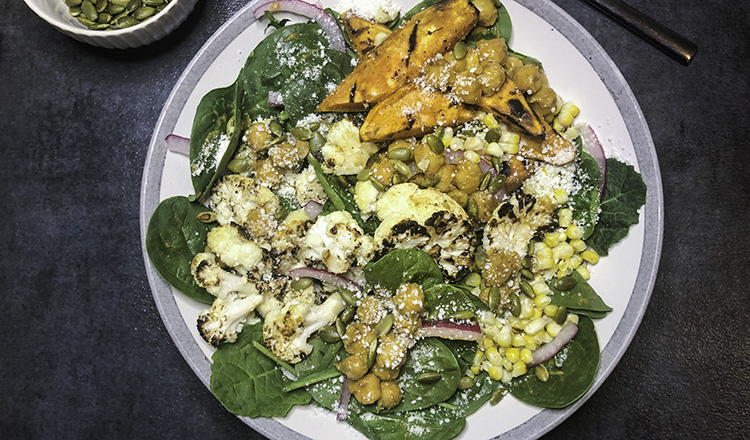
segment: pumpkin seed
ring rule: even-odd
[[[207,224],[212,223],[216,221],[216,215],[215,213],[210,211],[205,211],[207,212],[202,212],[197,215],[196,218],[199,221]]]
[[[313,131],[317,131],[320,127],[321,126],[320,122],[311,122],[309,125],[309,129]]]
[[[564,306],[560,306],[556,311],[554,317],[555,322],[559,325],[563,325],[567,319],[568,315],[568,312],[566,307]]]
[[[393,325],[393,314],[388,314],[381,319],[374,327],[374,331],[377,337],[380,337],[387,334],[391,329]]]
[[[408,179],[412,177],[412,173],[409,167],[401,161],[399,160],[390,160],[391,165],[395,168],[398,173],[402,175],[406,178]]]
[[[338,318],[337,318],[335,322],[336,330],[340,337],[346,334],[347,325],[340,317]]]
[[[577,283],[576,279],[570,276],[567,276],[557,279],[555,283],[555,288],[559,290],[566,291],[571,289],[575,287]]]
[[[139,21],[131,16],[127,15],[125,15],[120,17],[115,20],[115,27],[121,29],[133,26],[138,24],[140,22]]]
[[[432,134],[425,137],[427,143],[430,149],[436,154],[440,155],[444,153],[445,147],[441,139]]]
[[[463,376],[459,381],[458,385],[458,389],[461,390],[465,390],[471,388],[476,384],[476,380],[474,378],[467,376]]]
[[[365,168],[357,174],[357,180],[360,181],[365,181],[369,180],[371,175],[372,175],[372,171],[368,168]]]
[[[228,163],[227,167],[231,172],[236,173],[240,173],[248,171],[250,168],[250,164],[247,160],[243,159],[234,159]]]
[[[520,284],[520,290],[528,297],[532,299],[535,297],[535,293],[532,286],[526,281],[521,279]]]
[[[445,128],[441,126],[438,126],[433,133],[438,139],[442,139],[443,135],[445,131]]]
[[[485,135],[485,139],[488,143],[497,142],[500,140],[501,136],[501,130],[498,126],[487,131]]]
[[[535,278],[533,273],[529,270],[525,268],[524,268],[520,270],[520,272],[521,276],[527,280],[531,281],[532,280]]]
[[[77,6],[69,8],[69,12],[73,17],[77,17],[81,14],[81,10],[80,6]]]
[[[466,55],[468,51],[468,48],[466,44],[461,41],[460,41],[454,46],[453,53],[454,55],[457,60],[463,59]]]
[[[142,0],[144,5],[155,7],[161,5],[166,1],[162,0]]]
[[[123,8],[127,6],[130,2],[132,0],[109,0],[109,3],[118,6],[122,6]]]
[[[139,8],[133,12],[133,17],[139,20],[144,20],[154,15],[156,11],[154,7],[144,6]]]
[[[379,191],[381,192],[385,192],[385,186],[373,175],[370,176],[370,181],[375,188]]]
[[[374,339],[371,343],[368,349],[367,363],[368,369],[372,367],[375,363],[377,354],[378,340]]]
[[[309,288],[313,283],[312,278],[304,277],[293,279],[290,283],[290,288],[296,291],[300,291]]]
[[[520,298],[518,296],[515,292],[511,292],[510,296],[511,302],[511,306],[510,310],[512,315],[516,317],[520,316],[521,310]]]
[[[392,150],[387,153],[387,158],[402,161],[406,161],[412,159],[412,152],[410,148],[403,147],[397,148]]]
[[[433,384],[439,381],[442,377],[441,373],[435,372],[426,372],[418,375],[416,379],[418,383],[425,385]]]
[[[451,317],[454,319],[461,320],[467,320],[475,317],[475,313],[472,311],[468,310],[464,310],[464,311],[455,312]]]
[[[84,18],[92,22],[96,22],[98,15],[95,8],[94,4],[87,0],[84,0],[81,4],[81,10]]]
[[[336,329],[332,326],[328,325],[323,327],[318,330],[318,334],[323,341],[329,343],[333,343],[338,342],[341,338]]]
[[[404,179],[403,175],[399,174],[394,174],[396,175],[393,175],[391,183],[393,184],[391,185],[397,185],[401,183],[403,183]]]
[[[422,177],[419,182],[419,186],[424,189],[435,185],[440,182],[440,176],[436,174],[431,178],[424,176]]]
[[[480,191],[484,191],[488,186],[492,178],[492,174],[490,172],[486,172],[488,173],[485,173],[480,183],[479,188]]]
[[[352,307],[356,307],[357,305],[356,299],[351,291],[350,291],[346,289],[341,289],[337,291],[346,304]]]
[[[291,133],[296,139],[303,140],[310,140],[313,136],[313,132],[309,128],[305,127],[298,126],[291,129]]]
[[[536,366],[534,372],[537,379],[544,383],[546,383],[549,379],[549,373],[546,367],[545,366],[540,364]]]
[[[103,24],[108,24],[112,19],[112,15],[106,12],[100,12],[98,16],[97,22]]]
[[[270,121],[269,125],[269,129],[273,135],[278,137],[282,135],[284,131],[283,127],[279,121],[274,119],[275,120]]]
[[[115,15],[122,13],[125,9],[125,7],[123,6],[118,5],[110,3],[105,10],[108,13],[114,16]]]
[[[527,255],[530,256],[535,254],[536,245],[535,241],[531,240],[528,245],[527,248]]]
[[[82,0],[64,0],[64,3],[69,7],[81,6]]]
[[[473,197],[469,197],[467,201],[466,212],[471,218],[477,218],[479,214],[479,209],[477,204]]]
[[[97,0],[95,4],[95,10],[99,13],[103,12],[108,4],[108,1],[106,0]]]
[[[530,258],[527,254],[522,260],[522,267],[527,270],[529,270],[532,268],[533,264],[531,257]]]
[[[492,311],[496,310],[500,302],[501,293],[499,288],[497,286],[493,286],[489,288],[488,297],[488,305]]]
[[[127,4],[125,8],[125,11],[129,14],[133,13],[136,10],[140,7],[141,7],[141,1],[139,0],[130,0]]]
[[[337,179],[341,185],[345,188],[349,187],[350,185],[350,183],[345,176],[337,175]]]
[[[496,405],[502,401],[504,397],[506,391],[502,388],[500,388],[495,391],[492,394],[489,401],[492,406]]]
[[[502,161],[499,157],[493,156],[492,155],[491,161],[494,168],[498,173],[501,171],[502,167]]]
[[[310,150],[316,153],[320,151],[325,144],[326,140],[324,136],[319,132],[316,132],[310,140]]]
[[[492,193],[497,193],[504,186],[505,176],[501,175],[498,175],[490,181],[490,182],[487,189]]]
[[[347,324],[352,321],[356,313],[355,308],[353,307],[347,307],[347,308],[343,310],[339,316],[339,318],[343,323]]]

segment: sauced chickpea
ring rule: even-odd
[[[511,56],[507,56],[505,60],[504,67],[508,76],[512,79],[515,72],[518,68],[523,67],[523,62],[519,59],[515,57]]]
[[[243,224],[251,235],[258,238],[270,238],[275,233],[277,225],[276,217],[277,213],[264,207],[259,208],[249,212]]]
[[[479,12],[479,15],[477,23],[478,26],[489,27],[495,24],[498,16],[497,8],[495,6],[493,0],[472,0],[473,5],[476,7]]]
[[[497,39],[485,39],[481,40],[476,43],[476,52],[481,62],[485,64],[488,63],[497,63],[502,66],[504,64],[507,53],[507,46],[504,38]]]
[[[378,346],[376,360],[376,364],[385,369],[395,369],[400,367],[405,361],[409,343],[407,339],[399,336],[391,332],[381,337]]]
[[[419,314],[422,312],[424,305],[424,294],[420,285],[413,283],[408,283],[400,286],[393,298],[396,311],[401,314]]]
[[[349,382],[349,390],[361,404],[366,405],[372,404],[378,401],[381,396],[380,379],[372,373],[364,375],[361,379]]]
[[[470,104],[475,104],[481,96],[482,90],[482,84],[473,73],[466,71],[457,74],[454,82],[452,85],[452,92],[464,102]]]
[[[392,179],[396,171],[392,164],[388,161],[385,155],[379,155],[376,161],[370,166],[371,172],[371,176],[379,181],[383,186],[387,187],[391,185]]]
[[[367,357],[368,357],[367,352],[362,352],[351,354],[336,364],[336,368],[344,374],[346,375],[349,380],[359,380],[368,372]]]
[[[458,189],[467,193],[467,194],[476,190],[479,186],[482,176],[481,170],[477,164],[468,160],[463,160],[458,163],[455,176],[453,182]]]
[[[437,154],[428,146],[426,142],[419,142],[414,145],[414,160],[418,169],[424,172],[425,176],[432,178],[437,171],[445,164],[445,156],[442,154]]]
[[[262,160],[258,160],[255,164],[256,179],[262,186],[272,187],[276,186],[282,179],[282,173],[273,164],[271,159],[264,159]]]
[[[557,96],[553,89],[547,85],[543,85],[540,89],[527,99],[533,110],[538,114],[544,117],[554,112],[557,101]]]
[[[257,152],[262,151],[268,148],[268,145],[272,138],[272,134],[268,125],[264,122],[255,122],[248,128],[246,136],[247,136],[247,143],[253,151]]]
[[[486,223],[491,217],[493,212],[498,205],[497,197],[489,191],[485,190],[483,191],[476,191],[469,196],[471,197],[475,202],[478,209],[477,218],[481,223]]]
[[[401,400],[403,396],[402,392],[398,384],[394,381],[381,381],[380,384],[381,397],[378,401],[378,406],[381,408],[391,408],[396,406]]]
[[[435,186],[436,189],[442,192],[448,192],[456,188],[452,184],[455,174],[456,169],[455,165],[451,164],[445,164],[440,167],[436,174],[440,179]]]
[[[538,66],[532,64],[528,64],[514,70],[512,76],[517,88],[528,95],[530,95],[538,91],[543,85],[542,73],[539,70]]]
[[[361,300],[356,312],[356,319],[363,323],[371,325],[376,325],[386,313],[385,307],[379,299],[373,296],[367,296]]]
[[[513,251],[508,251],[502,250],[489,255],[482,268],[482,276],[487,286],[500,286],[507,282],[511,275],[521,269],[521,260],[517,253]]]
[[[291,168],[298,164],[304,157],[301,155],[297,145],[290,142],[282,142],[282,143],[275,145],[269,149],[269,157],[275,166],[281,168]]]
[[[449,197],[450,197],[460,205],[465,208],[468,200],[468,195],[467,193],[463,191],[458,189],[455,189],[447,193]]]
[[[384,368],[376,364],[372,366],[370,371],[383,381],[390,381],[394,380],[398,377],[400,372],[400,368],[396,368],[392,369]]]
[[[367,352],[372,343],[377,339],[377,337],[371,326],[360,322],[353,322],[348,325],[345,333],[342,337],[345,350],[350,354]]]
[[[519,188],[524,181],[531,176],[532,173],[531,166],[526,166],[523,161],[517,156],[512,156],[507,162],[507,174],[505,184],[506,189],[509,193],[514,191]]]
[[[418,330],[422,324],[421,317],[417,314],[395,314],[394,316],[393,331],[398,335],[409,337],[415,337]]]

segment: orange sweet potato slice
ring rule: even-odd
[[[382,24],[368,20],[353,14],[347,12],[341,15],[341,19],[344,26],[345,30],[351,41],[354,52],[362,59],[376,47],[375,41],[378,34],[390,35],[393,30]]]
[[[481,97],[478,103],[479,107],[487,111],[500,116],[512,122],[522,128],[530,135],[543,139],[546,135],[546,131],[540,119],[531,108],[524,96],[522,92],[518,89],[510,78],[507,77],[500,90],[493,95]]]

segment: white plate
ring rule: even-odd
[[[593,267],[591,284],[613,310],[606,318],[595,321],[602,353],[601,365],[591,390],[576,403],[562,410],[543,410],[523,404],[508,396],[494,408],[487,405],[468,418],[466,428],[459,438],[483,439],[501,435],[505,438],[536,438],[549,431],[582,405],[611,372],[629,344],[642,318],[655,280],[660,255],[663,230],[663,203],[660,173],[650,133],[633,93],[612,61],[595,40],[567,14],[547,0],[505,0],[505,4],[511,16],[514,28],[510,44],[516,51],[534,56],[543,62],[551,86],[567,100],[572,100],[582,109],[579,119],[588,122],[599,135],[608,156],[617,157],[636,166],[648,187],[647,203],[641,211],[641,222],[631,229],[627,238],[612,248],[609,255]],[[192,192],[187,158],[167,151],[164,139],[172,133],[188,137],[197,104],[208,91],[231,84],[251,51],[264,36],[265,23],[255,22],[252,12],[258,0],[247,5],[216,32],[197,54],[179,80],[165,105],[152,138],[145,166],[141,195],[141,234],[144,241],[148,221],[160,200],[176,195],[186,195]],[[203,342],[196,330],[196,316],[206,306],[188,299],[165,283],[150,264],[144,247],[147,273],[156,303],[166,326],[175,343],[200,380],[208,386],[212,349]],[[271,438],[364,438],[346,424],[336,422],[334,415],[309,407],[295,409],[284,419],[243,419],[250,427]],[[396,0],[404,12],[416,1]],[[336,6],[336,0],[322,3]]]

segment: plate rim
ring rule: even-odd
[[[664,216],[662,181],[656,151],[647,122],[632,90],[614,62],[589,32],[566,12],[549,0],[511,0],[527,9],[551,25],[582,54],[605,85],[622,117],[632,142],[639,170],[647,186],[647,201],[641,212],[644,231],[641,259],[633,290],[623,315],[609,341],[601,351],[600,365],[593,383],[585,395],[573,404],[563,409],[545,409],[521,424],[502,434],[503,438],[516,439],[538,438],[559,425],[586,402],[604,382],[627,350],[640,325],[655,284],[662,248]],[[140,222],[141,244],[148,282],[162,321],[184,359],[205,386],[210,389],[210,361],[193,339],[179,311],[170,286],[163,280],[150,263],[145,244],[148,222],[159,201],[161,178],[167,150],[164,140],[170,133],[167,127],[174,127],[181,112],[167,111],[175,106],[183,107],[198,80],[226,46],[255,21],[252,11],[262,0],[253,0],[244,6],[213,33],[195,55],[179,77],[162,109],[150,141],[141,182],[140,203]],[[269,438],[309,438],[270,418],[251,418],[238,416],[253,429]]]

